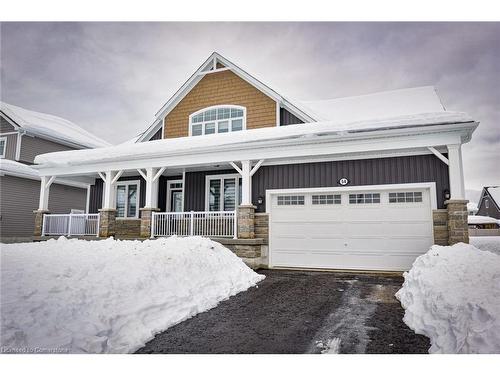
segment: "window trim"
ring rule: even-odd
[[[116,216],[117,221],[118,220],[130,220],[137,219],[139,218],[140,204],[140,180],[127,180],[123,181],[117,181],[115,184],[115,208],[117,212],[117,196],[118,186],[126,186],[126,190],[127,196],[128,198],[128,186],[131,185],[137,185],[137,207],[135,215],[136,216],[130,217],[127,216],[128,212],[128,207],[126,203],[125,208],[125,213],[124,211],[125,216],[121,217]]]
[[[209,110],[223,108],[238,109],[243,111],[242,123],[242,127],[241,131],[246,130],[246,117],[247,113],[246,111],[246,107],[241,106],[237,105],[224,104],[220,105],[217,105],[206,107],[194,112],[189,115],[189,122],[188,124],[189,136],[192,137],[192,128],[193,124],[192,121],[193,117],[199,114]],[[215,122],[215,133],[210,134],[219,134],[218,122],[226,120],[231,122],[231,118],[228,119],[208,121],[204,121],[196,124],[202,124],[202,134],[198,136],[205,136],[205,123],[210,122]],[[231,123],[229,123],[228,132],[226,133],[232,133],[232,128]]]
[[[241,175],[237,173],[232,174],[221,174],[207,175],[205,179],[206,179],[205,188],[205,212],[217,212],[219,211],[209,211],[209,196],[210,180],[221,180],[220,199],[220,203],[219,212],[224,212],[223,179],[236,178],[235,199],[235,210],[239,205],[239,182],[241,179]],[[230,211],[224,211],[226,212],[232,212]]]
[[[0,158],[5,158],[6,154],[7,146],[8,137],[0,137],[0,142],[3,141],[4,143],[3,149],[3,153],[1,155],[0,153]]]

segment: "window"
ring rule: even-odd
[[[5,157],[7,141],[7,137],[1,137],[0,140],[0,158],[4,158]]]
[[[489,207],[489,200],[487,199],[485,199],[485,208],[488,209]]]
[[[207,176],[207,211],[234,211],[241,202],[241,190],[242,188],[240,175],[217,175],[213,176]]]
[[[422,192],[398,192],[396,193],[389,193],[389,203],[405,203],[418,202],[422,202]]]
[[[365,204],[380,203],[380,194],[378,193],[365,193],[363,194],[349,194],[349,204]]]
[[[334,194],[336,195],[331,194],[325,195],[327,194],[323,195],[312,195],[312,204],[315,205],[326,205],[341,204],[341,195],[339,194]]]
[[[297,205],[304,205],[304,196],[302,195],[288,195],[286,196],[278,196],[277,199],[277,204],[281,206],[284,205],[284,206]]]
[[[117,183],[116,192],[116,216],[119,218],[137,218],[139,211],[139,181],[122,181]]]
[[[191,136],[209,135],[210,134],[231,132],[245,130],[246,110],[244,107],[234,106],[218,106],[207,108],[190,115],[189,119],[190,125],[190,132]]]

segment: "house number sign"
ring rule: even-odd
[[[350,181],[346,178],[342,178],[338,181],[340,185],[344,186],[348,184],[349,182]]]

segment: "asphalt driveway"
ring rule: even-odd
[[[159,334],[137,353],[319,353],[331,339],[340,339],[340,353],[426,353],[430,345],[428,339],[411,331],[402,321],[404,312],[394,295],[404,281],[401,277],[381,275],[277,270],[262,270],[258,272],[266,275],[266,279],[256,287],[232,297],[215,308],[200,314]]]

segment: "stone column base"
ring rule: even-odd
[[[48,214],[50,212],[47,210],[34,210],[33,212],[35,215],[34,231],[33,233],[35,237],[39,237],[42,236],[43,228],[43,218],[44,214]]]
[[[433,217],[433,224],[434,244],[443,246],[447,246],[449,237],[448,232],[448,213],[446,209],[436,209],[432,211]]]
[[[255,238],[255,211],[256,207],[252,205],[240,205],[237,210],[238,230],[237,237],[244,239],[251,239]]]
[[[99,237],[108,237],[115,236],[116,232],[116,209],[99,209],[100,216],[99,227]]]
[[[148,238],[151,237],[152,214],[152,212],[157,212],[161,210],[158,208],[151,208],[145,207],[140,209],[141,222],[140,229],[140,236],[144,238]]]
[[[449,200],[444,202],[447,207],[448,219],[448,245],[452,245],[461,242],[465,243],[469,243],[468,222],[468,215],[467,206],[468,200]]]

